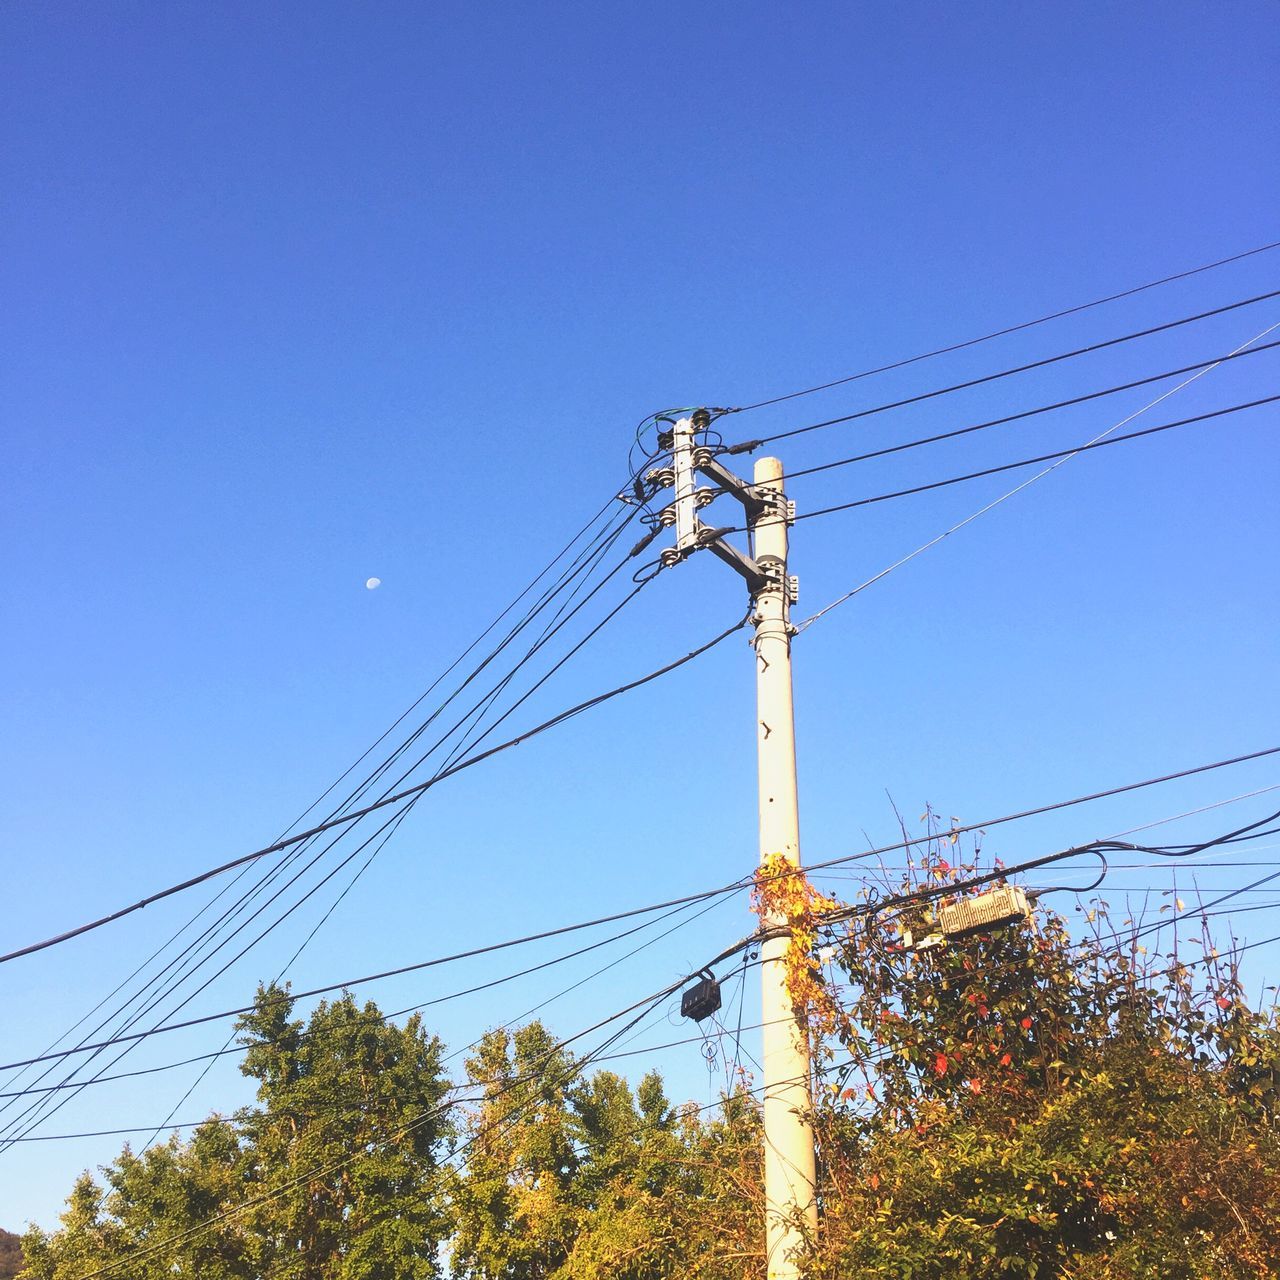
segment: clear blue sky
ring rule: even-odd
[[[742,404],[982,333],[1276,239],[1280,29],[1271,6],[771,5],[54,3],[0,9],[0,409],[4,441],[4,949],[53,932],[271,839],[398,715],[620,482],[634,422],[667,404]],[[889,792],[913,820],[925,803],[970,821],[1277,743],[1277,412],[1273,407],[1079,458],[816,624],[796,647],[804,854],[815,861],[895,836]],[[440,787],[415,813],[290,973],[300,985],[320,983],[734,879],[755,860],[752,661],[738,639],[693,667]],[[792,469],[1120,382],[1230,350],[1280,320],[1280,299],[1057,369],[781,445]],[[1280,287],[1277,252],[1005,341],[737,420],[732,439],[803,424]],[[516,718],[521,725],[683,652],[738,616],[744,595],[720,564],[702,556],[663,577]],[[44,1048],[204,899],[190,898],[0,970],[5,1060]],[[793,566],[809,613],[1010,487],[1001,477],[796,526]],[[1137,391],[1061,415],[795,484],[801,511],[1077,443],[1144,405],[1155,392]],[[1266,762],[1005,829],[987,847],[1013,861],[1280,781]],[[698,963],[751,926],[741,902],[721,908],[546,1011],[566,1034]],[[24,1144],[0,1155],[0,1225],[51,1224],[75,1174],[119,1150],[111,1139]],[[88,1090],[45,1126],[53,1134],[159,1121],[192,1082],[191,1070]],[[1136,426],[1280,391],[1280,356],[1264,354],[1207,375]],[[588,971],[585,961],[432,1015],[452,1048]],[[285,960],[331,900],[320,897],[200,998],[193,1012],[239,1004]],[[503,972],[505,958],[366,990],[390,1009]],[[229,1064],[203,1081],[179,1120],[242,1104],[245,1088]],[[697,1046],[654,1056],[685,1097],[708,1090]],[[1188,840],[1259,816],[1266,797],[1156,833]],[[205,1028],[128,1058],[137,1066],[218,1047],[222,1030]],[[1170,887],[1165,871],[1115,876],[1115,893]],[[1243,937],[1280,932],[1266,910],[1239,918]],[[1203,872],[1210,890],[1260,873]],[[659,1020],[650,1043],[686,1034]]]

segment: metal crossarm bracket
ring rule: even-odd
[[[779,577],[779,572],[770,571],[774,567],[761,564],[722,539],[723,530],[704,528],[699,532],[699,543],[744,578],[750,591],[754,595],[768,588]]]
[[[720,490],[739,501],[743,506],[749,518],[753,519],[763,514],[771,504],[770,497],[720,464],[706,447],[695,449],[693,461],[695,469],[719,486]]]

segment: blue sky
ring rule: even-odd
[[[0,11],[0,339],[7,494],[2,513],[6,945],[41,937],[270,840],[385,728],[621,483],[635,421],[668,404],[740,405],[974,336],[1277,239],[1277,24],[1264,6],[770,6],[53,4]],[[826,617],[796,644],[803,850],[814,861],[895,837],[891,795],[911,819],[928,803],[967,822],[1277,743],[1275,407],[1079,458]],[[303,987],[734,880],[755,861],[752,664],[738,638],[693,666],[445,784],[420,806],[290,972]],[[1275,252],[970,351],[725,422],[731,440],[802,425],[1280,288]],[[1280,320],[1275,299],[1080,361],[779,445],[792,470],[1229,352]],[[743,591],[717,562],[700,557],[661,578],[514,718],[516,728],[683,653],[739,616]],[[9,1056],[44,1048],[206,899],[192,897],[0,970]],[[795,526],[805,616],[1011,487],[1015,475]],[[794,484],[801,511],[1073,445],[1143,407],[1162,387]],[[1263,762],[1004,829],[987,846],[1012,861],[1277,783],[1276,764]],[[719,908],[546,1011],[566,1034],[698,963],[750,928],[742,901]],[[113,1156],[118,1139],[24,1144],[0,1155],[0,1226],[52,1221],[75,1173]],[[180,1072],[88,1090],[46,1124],[51,1134],[158,1121],[192,1082]],[[1133,424],[1138,427],[1279,391],[1274,352],[1213,371]],[[332,899],[322,895],[202,996],[193,1012],[238,1005],[289,956]],[[546,976],[442,1008],[435,1024],[452,1048],[558,989]],[[385,1008],[409,1004],[514,967],[507,959],[367,989]],[[241,1104],[246,1091],[229,1063],[201,1083],[179,1120]],[[1260,816],[1265,796],[1158,832],[1191,840]],[[704,1097],[709,1085],[696,1047],[655,1056],[682,1094]],[[137,1053],[138,1064],[203,1052],[223,1041],[207,1028]],[[1113,895],[1169,888],[1167,871],[1116,873]],[[1280,932],[1266,911],[1239,918],[1244,937]],[[1210,890],[1262,873],[1204,871]],[[660,1021],[650,1043],[686,1034]]]

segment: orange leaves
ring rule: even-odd
[[[786,960],[786,987],[794,1008],[806,1015],[813,1030],[821,1034],[848,1032],[850,1027],[848,1016],[835,1000],[823,979],[821,969],[813,954],[822,917],[842,906],[837,901],[819,892],[785,854],[776,853],[765,859],[757,871],[752,896],[755,909],[765,927],[784,927],[789,933]]]
[[[941,1077],[946,1074],[949,1066],[949,1060],[946,1054],[940,1053],[935,1057],[934,1068],[935,1074]]]

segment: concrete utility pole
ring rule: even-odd
[[[800,1274],[793,1259],[803,1242],[806,1227],[812,1239],[817,1229],[815,1146],[809,1117],[812,1107],[808,1030],[794,1008],[786,987],[786,954],[791,938],[781,931],[762,943],[763,1039],[767,1280],[790,1280]],[[782,464],[772,457],[758,460],[754,474],[756,489],[777,496],[751,523],[756,562],[771,573],[769,585],[754,594],[755,649],[757,665],[759,820],[759,852],[762,861],[779,852],[796,867],[800,867],[797,779],[791,667],[790,580],[787,571],[788,535]],[[786,920],[765,919],[764,927],[785,930]]]
[[[672,466],[651,471],[645,479],[658,488],[675,488],[675,500],[660,513],[659,527],[675,527],[677,545],[662,552],[663,564],[674,565],[700,549],[707,549],[745,578],[752,599],[757,680],[757,732],[759,793],[759,854],[762,862],[778,853],[799,868],[798,804],[791,671],[790,607],[795,595],[795,581],[787,573],[788,527],[794,512],[784,493],[782,464],[772,457],[758,460],[752,485],[727,470],[696,437],[708,427],[711,415],[702,410],[672,423],[659,442],[672,453]],[[786,985],[786,960],[790,939],[785,918],[762,920],[769,933],[761,948],[763,998],[764,1152],[766,1228],[766,1280],[799,1280],[798,1252],[817,1229],[815,1149],[810,1114],[812,1105],[809,1043],[802,1013],[793,1006]],[[696,513],[724,493],[743,504],[755,556],[747,556],[722,538],[728,530],[704,526]],[[695,489],[695,472],[713,481],[714,489]]]

